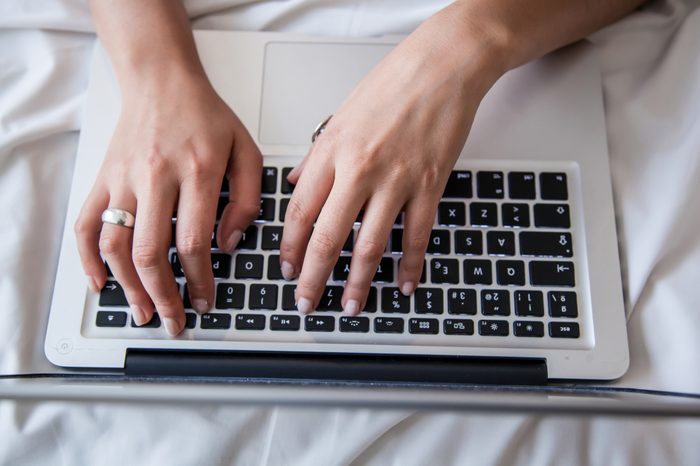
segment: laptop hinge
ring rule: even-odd
[[[333,381],[464,384],[546,385],[547,381],[547,368],[545,359],[525,358],[484,358],[455,356],[381,355],[326,353],[211,351],[207,350],[157,350],[127,349],[125,364],[126,376],[231,378],[320,380]]]

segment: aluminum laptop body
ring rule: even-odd
[[[276,378],[451,383],[543,384],[553,380],[613,380],[626,372],[629,361],[599,66],[592,45],[580,42],[508,73],[496,83],[481,104],[468,139],[455,168],[455,176],[467,176],[474,196],[459,200],[473,218],[480,213],[475,203],[496,205],[499,231],[515,239],[517,253],[513,256],[487,253],[490,230],[472,222],[462,227],[438,227],[452,240],[460,229],[478,231],[485,245],[479,257],[456,254],[456,242],[445,257],[459,266],[457,283],[432,282],[439,273],[441,256],[426,255],[428,286],[440,293],[444,312],[426,314],[411,300],[406,314],[392,314],[391,282],[377,284],[376,310],[362,315],[369,331],[356,333],[337,311],[316,311],[315,316],[331,315],[335,328],[329,332],[312,332],[307,321],[285,318],[299,313],[281,308],[285,282],[268,279],[270,251],[254,250],[263,256],[266,272],[258,283],[279,288],[277,310],[252,309],[252,284],[233,275],[239,250],[231,259],[231,277],[217,279],[217,283],[245,283],[245,304],[242,309],[213,309],[214,315],[229,316],[230,327],[205,331],[202,316],[193,317],[193,327],[175,339],[167,336],[163,328],[136,328],[126,323],[119,327],[95,325],[102,318],[116,318],[128,310],[103,305],[100,294],[89,292],[80,264],[73,225],[98,171],[119,114],[120,93],[105,51],[96,47],[45,343],[45,354],[53,364],[66,368],[124,371],[130,375]],[[278,187],[285,167],[294,166],[307,152],[313,127],[335,109],[354,86],[401,38],[389,37],[366,39],[322,38],[272,33],[194,32],[203,65],[217,92],[235,111],[259,145],[267,167],[275,168]],[[569,228],[543,228],[566,247],[562,257],[537,257],[520,254],[528,248],[540,248],[525,241],[539,231],[534,223],[537,208],[552,212],[559,203],[565,204]],[[509,273],[512,260],[522,263],[523,285],[503,284],[495,277],[491,283],[465,284],[476,260],[489,262],[494,274]],[[512,173],[537,187],[536,199],[513,201]],[[540,188],[563,177],[567,184],[565,201],[540,199]],[[478,200],[481,184],[501,176],[506,198]],[[527,227],[504,227],[506,210],[521,205],[530,217]],[[257,230],[280,224],[280,206],[288,194],[277,192],[268,196],[274,203],[272,223],[256,222]],[[470,291],[478,311],[465,315],[451,313],[461,305],[457,290]],[[491,315],[497,295],[509,297],[508,314]],[[576,315],[562,315],[561,298],[576,296]],[[389,320],[406,326],[400,334],[374,332]],[[538,314],[528,314],[523,299],[534,296],[543,300]],[[272,322],[297,321],[296,331],[277,332]],[[546,271],[554,284],[542,287],[534,276]],[[261,330],[245,331],[246,319],[264,322]],[[387,248],[386,258],[393,264],[400,255]],[[554,338],[575,328],[575,338]],[[520,337],[530,331],[541,332],[534,338]]]

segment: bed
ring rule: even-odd
[[[689,420],[638,420],[369,410],[238,407],[200,407],[0,402],[0,464],[468,464],[700,464],[700,422]],[[691,0],[658,0],[589,38],[599,50],[602,66],[608,134],[624,280],[631,358],[630,369],[617,386],[700,393],[700,234],[700,45],[700,2]],[[0,3],[0,217],[0,374],[52,371],[43,354],[42,343],[53,284],[87,81],[89,60],[95,38],[86,3],[78,0],[5,0]],[[362,36],[408,32],[448,1],[388,0],[255,2],[244,0],[194,0],[185,2],[195,28],[227,30],[275,30],[313,34]]]

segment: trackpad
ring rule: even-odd
[[[308,145],[313,131],[317,124],[334,111],[362,78],[392,49],[394,45],[382,44],[293,43],[272,42],[266,45],[264,66],[261,116],[258,139],[261,144],[295,145]]]

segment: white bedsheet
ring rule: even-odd
[[[157,407],[73,406],[57,403],[31,404],[0,403],[0,464],[450,464],[700,464],[700,424],[693,421],[637,421],[442,414],[331,409],[321,410]],[[700,184],[700,3],[689,0],[657,1],[592,37],[602,58],[609,143],[624,268],[632,366],[618,385],[700,393],[700,286]],[[50,370],[41,349],[81,117],[81,106],[87,82],[87,65],[94,40],[87,7],[78,0],[0,1],[0,296],[0,374]],[[332,35],[364,35],[408,32],[447,2],[410,0],[304,0],[257,2],[241,0],[186,1],[195,27],[210,29],[280,30]]]

